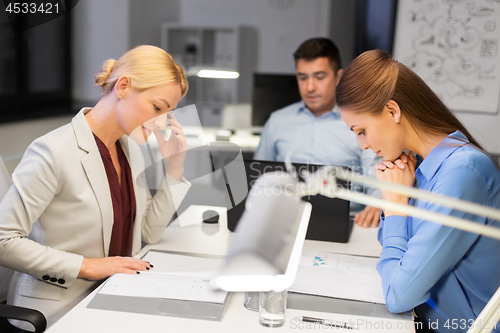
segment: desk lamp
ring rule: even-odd
[[[288,288],[293,284],[296,274],[311,210],[300,198],[305,196],[318,194],[330,197],[335,197],[385,209],[389,209],[415,217],[493,238],[500,239],[500,229],[491,226],[481,225],[475,222],[392,202],[349,190],[340,185],[337,180],[348,181],[401,193],[411,197],[433,202],[465,212],[500,221],[500,210],[410,187],[365,177],[339,167],[323,167],[312,173],[305,172],[301,175],[305,181],[299,183],[288,155],[286,161],[288,175],[278,172],[264,174],[259,177],[249,194],[246,210],[237,227],[235,238],[229,250],[225,265],[211,282],[212,286],[228,291],[279,291]],[[500,287],[484,308],[467,333],[489,333],[500,319]]]
[[[287,289],[294,283],[312,209],[311,204],[302,200],[296,194],[298,183],[296,178],[282,171],[264,173],[257,179],[248,195],[245,210],[235,231],[235,235],[227,256],[225,264],[215,277],[211,281],[212,287],[230,291],[281,291]]]

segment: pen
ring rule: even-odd
[[[349,325],[348,323],[342,322],[338,322],[330,320],[317,318],[302,316],[300,317],[295,317],[297,320],[305,322],[317,323],[323,325],[339,328],[348,329],[355,329],[357,328],[353,325]]]

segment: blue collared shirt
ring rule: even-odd
[[[253,157],[259,160],[283,161],[290,150],[297,147],[303,147],[306,151],[297,151],[292,158],[292,162],[329,165],[349,166],[354,170],[360,170],[359,166],[367,169],[362,171],[366,174],[373,174],[374,166],[378,159],[377,155],[370,150],[362,150],[354,133],[350,130],[342,119],[338,107],[317,117],[306,107],[303,101],[290,105],[271,114],[262,131],[260,143]]]
[[[425,325],[429,323],[438,323],[438,327],[430,327],[436,332],[447,332],[446,321],[451,331],[466,331],[500,285],[500,241],[416,218],[392,215],[381,219],[378,236],[383,249],[376,268],[382,279],[383,290],[388,308],[391,312],[403,312],[419,306],[420,319]],[[443,140],[419,165],[415,172],[416,180],[415,187],[437,193],[500,209],[500,171],[489,157],[478,149],[463,144],[469,142],[461,132],[456,131]],[[478,223],[500,227],[500,222],[466,213],[421,200],[410,199],[409,204],[424,209],[474,221]],[[458,326],[451,324],[454,319]],[[498,325],[495,333],[500,331]]]

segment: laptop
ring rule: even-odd
[[[313,240],[336,242],[344,243],[348,242],[353,226],[353,221],[350,217],[350,208],[349,201],[336,198],[330,198],[320,195],[304,197],[303,200],[312,203],[312,211],[308,228],[307,230],[306,239]],[[244,164],[246,173],[248,188],[250,190],[252,185],[259,176],[266,172],[277,171],[287,171],[284,162],[253,160],[244,160]],[[232,208],[228,210],[227,214],[229,231],[234,231],[245,209],[246,198],[244,200]],[[311,164],[293,163],[297,171],[306,170],[313,172],[320,168],[322,165]],[[339,182],[344,186],[348,188],[350,185],[346,182]]]

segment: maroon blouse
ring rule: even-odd
[[[95,139],[102,158],[109,184],[112,200],[114,220],[109,250],[109,256],[132,256],[133,228],[136,209],[136,205],[133,181],[129,164],[124,153],[121,148],[120,144],[116,141],[116,146],[121,172],[121,187],[117,173],[112,161],[109,151],[103,142],[94,134]]]

